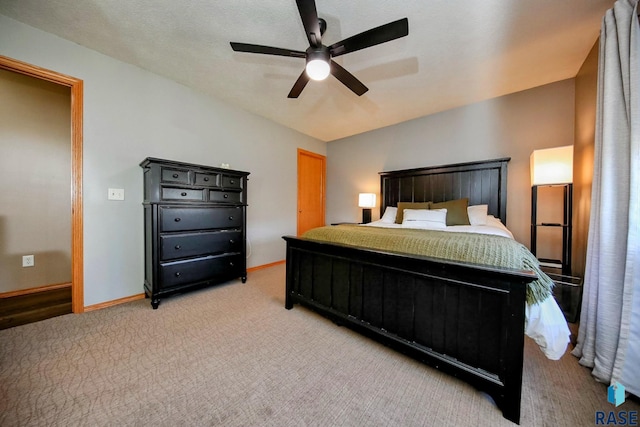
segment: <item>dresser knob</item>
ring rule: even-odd
[[[181,245],[176,245],[175,248],[176,250],[180,250],[181,249]]]
[[[181,273],[180,272],[176,272],[175,275],[176,277],[180,277]]]
[[[187,196],[187,193],[186,192],[182,192],[181,195],[181,196],[185,197],[183,196]]]
[[[177,217],[179,218],[175,218],[174,221],[176,222],[180,222],[181,220],[181,218]]]
[[[172,176],[174,177],[172,178],[177,178],[180,176],[176,173],[175,172]]]
[[[233,220],[233,216],[229,216],[229,220]]]
[[[229,197],[228,194],[224,194],[224,196],[223,196],[225,199]]]
[[[230,184],[235,184],[235,181],[234,180],[230,180]]]
[[[233,262],[229,262],[229,266],[233,267],[234,265],[234,263]]]
[[[234,244],[236,242],[232,239],[230,239],[229,242],[230,244]]]
[[[209,177],[205,177],[204,180],[206,182],[210,181],[209,180]]]

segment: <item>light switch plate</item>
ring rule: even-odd
[[[108,191],[108,200],[124,200],[124,189],[109,188]]]

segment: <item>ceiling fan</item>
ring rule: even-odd
[[[328,46],[322,45],[322,36],[326,29],[326,21],[318,17],[316,9],[315,0],[296,0],[297,5],[310,46],[305,52],[301,51],[251,44],[230,42],[232,49],[237,52],[242,52],[294,57],[306,59],[306,67],[293,86],[287,98],[297,98],[300,94],[310,79],[322,80],[331,74],[359,96],[368,91],[367,87],[348,71],[335,62],[332,58],[406,36],[408,35],[408,19],[404,18],[366,31]]]

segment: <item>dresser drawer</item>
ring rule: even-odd
[[[216,208],[196,207],[169,207],[164,206],[159,207],[160,219],[160,232],[183,231],[213,229],[238,228],[243,226],[243,209],[240,207],[220,207]]]
[[[203,201],[203,190],[184,189],[176,188],[164,188],[163,186],[161,198],[165,200],[178,200],[199,201]]]
[[[242,203],[242,193],[239,192],[229,191],[209,190],[209,200],[215,202],[238,203]]]
[[[242,269],[242,255],[235,254],[233,255],[227,255],[211,256],[189,260],[171,262],[160,264],[160,287],[165,289],[187,284],[193,284],[217,279],[221,277],[238,277],[243,274]]]
[[[187,170],[183,170],[167,168],[162,168],[161,173],[161,178],[162,182],[174,183],[189,184],[189,173]]]
[[[195,185],[200,186],[219,186],[220,174],[195,173]]]
[[[211,254],[218,254],[226,252],[242,252],[242,233],[239,231],[219,231],[215,232],[193,233],[174,235],[168,235],[160,236],[160,259],[163,261],[180,258]]]
[[[233,188],[241,189],[242,185],[241,178],[235,177],[236,176],[231,176],[223,175],[222,178],[222,187],[224,188],[235,189]]]

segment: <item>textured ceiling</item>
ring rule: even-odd
[[[479,101],[574,77],[598,36],[602,16],[614,0],[493,0],[471,1],[445,0],[316,0],[318,15],[328,21],[322,44],[328,45],[371,28],[405,17],[409,20],[409,36],[339,57],[334,59],[369,87],[369,91],[359,98],[331,76],[323,82],[310,81],[298,99],[288,99],[287,94],[304,68],[304,59],[232,52],[229,41],[266,45],[304,51],[308,45],[295,0],[0,0],[1,14],[176,81],[320,140],[330,141]]]

